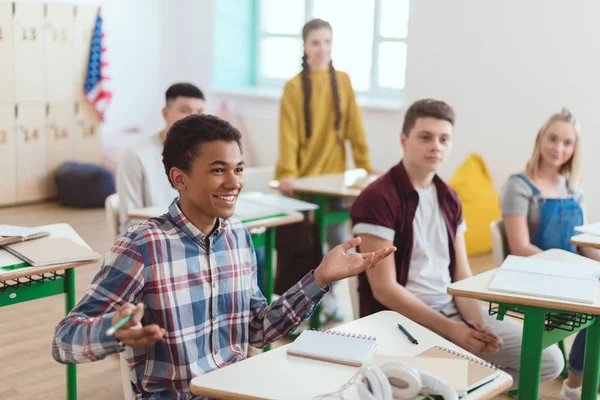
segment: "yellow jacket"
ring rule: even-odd
[[[276,179],[288,177],[301,177],[343,172],[346,168],[346,154],[345,147],[339,144],[335,129],[335,113],[330,80],[329,69],[311,72],[312,87],[311,100],[312,137],[307,141],[305,129],[302,78],[300,73],[285,84],[280,106],[279,137],[279,154],[276,169]],[[369,151],[359,111],[349,77],[345,72],[336,71],[342,116],[340,127],[340,136],[344,141],[350,140],[354,160],[357,168],[363,168],[371,173],[372,167],[369,157]]]

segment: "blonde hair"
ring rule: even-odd
[[[580,126],[578,122],[571,112],[564,107],[560,112],[554,113],[541,127],[536,137],[534,150],[529,160],[526,165],[525,172],[527,175],[535,179],[539,176],[539,169],[542,161],[541,152],[541,147],[542,139],[547,132],[548,128],[556,121],[563,121],[568,123],[574,128],[575,134],[574,152],[571,158],[560,167],[559,173],[569,179],[569,188],[576,190],[579,183],[581,171],[581,161],[580,157],[581,149]]]

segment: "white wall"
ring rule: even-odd
[[[600,165],[596,152],[600,147],[600,120],[596,109],[600,99],[600,44],[594,39],[600,37],[600,28],[595,17],[600,14],[600,3],[589,1],[531,0],[527,1],[510,0],[501,2],[470,0],[447,2],[432,0],[413,2],[410,27],[408,73],[406,93],[409,100],[430,96],[446,100],[457,110],[457,121],[453,153],[444,171],[447,177],[469,152],[480,152],[488,163],[497,188],[507,179],[508,175],[522,169],[532,150],[535,134],[548,115],[564,106],[569,107],[581,121],[583,128],[584,187],[588,205],[600,203],[600,187],[593,178]],[[588,207],[590,217],[600,219],[600,208]]]
[[[448,101],[458,112],[453,152],[441,175],[447,179],[470,152],[482,153],[491,171],[495,186],[499,189],[509,175],[522,169],[532,149],[535,135],[539,127],[549,114],[563,106],[569,107],[581,121],[583,128],[583,160],[584,174],[582,185],[586,192],[589,219],[600,220],[600,209],[592,205],[600,203],[600,186],[592,177],[600,168],[600,158],[596,154],[600,146],[600,120],[596,111],[600,99],[600,26],[596,21],[600,11],[600,2],[548,0],[509,0],[501,2],[466,0],[447,2],[439,0],[411,1],[411,14],[409,31],[406,100],[411,101],[424,97],[435,97]],[[216,95],[209,98],[212,103],[222,99],[234,100],[244,119],[245,127],[256,145],[261,144],[260,162],[272,163],[276,160],[277,138],[277,101],[237,98]],[[375,167],[387,168],[395,163],[402,154],[397,140],[403,116],[401,112],[363,110],[363,117]],[[203,44],[211,46],[207,35]]]

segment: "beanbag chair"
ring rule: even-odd
[[[98,165],[73,162],[63,163],[56,173],[54,177],[58,193],[58,200],[61,205],[73,207],[82,208],[104,207],[105,198],[116,192],[114,178],[112,172],[105,168]]]
[[[463,214],[467,227],[465,238],[468,256],[490,252],[492,243],[490,228],[490,223],[501,218],[500,204],[499,197],[494,189],[489,171],[481,156],[477,154],[471,154],[467,159],[456,171],[449,184],[457,193],[462,203]]]

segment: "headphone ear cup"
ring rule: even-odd
[[[358,393],[361,400],[378,400],[377,395],[381,392],[380,385],[377,375],[373,371],[370,366],[363,371],[363,375],[358,384]]]
[[[394,398],[409,399],[416,397],[422,391],[423,387],[419,371],[413,367],[403,363],[388,363],[380,366],[381,371],[385,374],[390,384],[391,391]]]
[[[442,396],[444,400],[458,400],[458,396],[456,390],[453,388],[446,382],[434,376],[428,374],[424,372],[420,372],[421,377],[423,385],[427,390],[428,393],[438,394]]]
[[[380,371],[378,367],[369,367],[363,372],[363,376],[358,385],[358,393],[361,400],[392,400],[392,394],[390,385],[384,373]]]
[[[379,368],[374,369],[374,371],[377,376],[380,383],[381,395],[378,399],[385,400],[393,400],[393,396],[391,384],[389,382],[388,378],[384,372]]]

